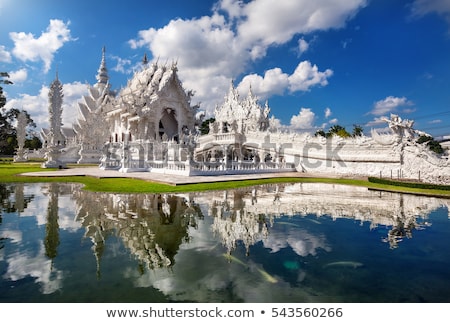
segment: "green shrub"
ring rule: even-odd
[[[368,181],[372,183],[388,185],[404,187],[415,188],[420,189],[424,189],[443,190],[450,191],[450,185],[442,185],[426,183],[413,182],[397,181],[386,179],[374,177],[370,177],[369,176]]]

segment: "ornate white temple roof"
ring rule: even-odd
[[[241,99],[237,90],[232,81],[230,87],[228,94],[225,97],[224,102],[221,106],[217,106],[215,110],[215,120],[219,125],[219,131],[222,129],[224,124],[235,127],[238,132],[257,131],[263,131],[267,129],[269,125],[269,120],[268,116],[270,112],[270,109],[267,102],[263,108],[258,102],[258,98],[253,93],[250,87],[247,97],[243,100]]]
[[[131,104],[138,98],[149,98],[163,91],[170,80],[174,80],[179,86],[179,90],[186,95],[177,74],[177,65],[173,62],[171,66],[161,65],[156,62],[150,65],[144,64],[144,68],[135,74],[133,78],[128,81],[127,86],[120,91],[119,97],[127,103]]]

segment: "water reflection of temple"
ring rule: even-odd
[[[150,269],[173,266],[174,258],[181,244],[189,240],[189,227],[196,227],[198,219],[202,216],[198,206],[192,203],[188,197],[181,197],[173,195],[157,194],[117,194],[95,193],[79,190],[74,193],[77,203],[77,219],[85,228],[85,237],[90,239],[93,244],[93,250],[97,260],[98,272],[100,274],[100,262],[107,238],[111,235],[115,235],[121,238],[124,244],[139,261],[142,269],[146,267]]]
[[[198,220],[203,217],[199,205],[204,205],[208,213],[213,219],[211,230],[230,253],[235,249],[238,241],[243,244],[247,252],[252,245],[267,238],[274,225],[276,219],[282,216],[299,216],[314,215],[319,218],[328,216],[334,220],[342,218],[351,219],[361,224],[368,223],[371,230],[381,226],[388,228],[388,236],[380,237],[394,249],[403,238],[411,238],[414,230],[420,230],[430,225],[428,218],[429,214],[440,207],[449,207],[450,200],[429,197],[374,191],[359,187],[312,183],[270,185],[225,191],[215,191],[183,195],[155,194],[119,194],[95,193],[78,190],[74,193],[78,205],[77,218],[85,228],[85,237],[91,239],[98,266],[108,236],[113,235],[119,236],[131,253],[137,257],[142,265],[150,268],[171,267],[174,263],[174,258],[182,243],[189,241],[189,228],[196,228]]]
[[[117,194],[88,192],[81,190],[79,186],[66,184],[46,184],[40,188],[44,195],[48,196],[47,212],[45,217],[46,233],[44,240],[45,254],[48,259],[52,260],[57,257],[60,238],[61,196],[72,196],[76,205],[76,219],[85,229],[84,237],[92,241],[92,249],[97,261],[99,275],[102,255],[109,237],[118,237],[136,258],[139,262],[140,270],[169,267],[175,263],[175,256],[183,243],[190,243],[192,229],[196,230],[198,221],[209,215],[212,219],[211,230],[228,252],[232,252],[238,243],[243,244],[248,253],[251,246],[261,241],[267,241],[276,230],[277,217],[288,217],[315,216],[320,221],[324,217],[334,220],[346,218],[362,225],[366,223],[371,230],[382,227],[380,238],[394,249],[403,238],[412,238],[415,230],[421,230],[431,225],[429,217],[430,213],[442,207],[449,209],[450,199],[373,191],[366,188],[349,186],[313,183],[299,183],[259,186],[226,191],[215,191],[184,194]],[[22,212],[34,197],[23,192],[23,185],[2,185],[0,190],[3,210],[15,210]],[[9,198],[14,194],[15,198]]]
[[[389,228],[388,235],[382,240],[388,242],[391,248],[395,248],[403,237],[412,238],[412,230],[419,230],[429,226],[428,216],[432,211],[442,207],[449,209],[450,200],[420,196],[377,191],[373,191],[366,188],[339,185],[312,183],[299,183],[284,185],[272,185],[255,188],[242,189],[226,192],[210,192],[196,195],[195,199],[200,204],[207,203],[209,207],[209,214],[214,216],[213,230],[215,234],[221,237],[222,242],[230,251],[234,249],[237,241],[242,241],[247,249],[256,242],[262,240],[268,236],[275,218],[282,216],[299,216],[314,215],[320,218],[324,216],[330,217],[334,220],[341,218],[353,219],[361,224],[368,222],[371,230],[381,226]]]

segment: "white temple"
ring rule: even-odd
[[[413,129],[414,121],[401,119],[397,114],[385,119],[389,127],[388,133],[373,129],[371,135],[345,138],[335,136],[328,138],[304,133],[279,131],[271,121],[268,102],[262,107],[251,90],[243,100],[232,83],[222,105],[217,106],[214,112],[215,122],[211,123],[209,133],[201,136],[198,129],[202,121],[199,106],[190,104],[194,92],[185,90],[177,74],[177,64],[164,65],[157,63],[149,64],[144,56],[142,69],[134,74],[125,87],[116,95],[111,91],[105,60],[104,48],[97,76],[97,84],[88,88],[88,93],[79,104],[79,117],[73,128],[74,139],[69,141],[61,135],[60,123],[52,121],[60,118],[59,109],[50,109],[50,120],[51,128],[46,138],[46,145],[58,145],[65,141],[60,158],[66,162],[97,163],[101,169],[115,169],[122,172],[153,172],[184,175],[219,175],[246,173],[279,172],[301,172],[339,176],[371,176],[408,179],[436,183],[450,183],[450,163],[448,154],[436,155],[424,144],[419,144],[416,139],[425,133]],[[56,81],[51,87],[51,106],[58,105],[56,98],[60,97],[62,103],[62,92]]]

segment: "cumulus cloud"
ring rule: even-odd
[[[44,63],[44,72],[48,72],[51,66],[55,54],[66,42],[74,40],[71,35],[70,29],[68,27],[70,22],[66,23],[57,19],[51,19],[46,31],[36,38],[32,33],[18,32],[10,32],[10,37],[14,43],[14,47],[12,52],[15,57],[25,62],[27,61],[36,62],[40,60]]]
[[[411,5],[411,12],[413,16],[420,17],[431,13],[435,13],[444,16],[450,23],[450,2],[447,0],[415,0]]]
[[[274,68],[266,71],[263,77],[259,75],[255,74],[251,74],[244,77],[240,83],[238,89],[240,93],[245,93],[251,86],[252,90],[256,93],[262,98],[267,98],[273,95],[279,95],[283,94],[286,88],[289,84],[289,75],[285,73],[279,68]]]
[[[304,61],[299,63],[293,74],[289,75],[278,68],[267,70],[263,76],[255,74],[246,75],[242,80],[238,87],[240,91],[247,89],[251,86],[254,92],[258,94],[261,98],[267,98],[273,95],[282,95],[287,88],[291,92],[304,91],[302,92],[308,91],[315,86],[324,86],[328,84],[328,78],[334,73],[328,69],[321,73],[316,65],[313,66],[309,61]]]
[[[405,97],[399,97],[389,96],[384,99],[376,102],[375,102],[374,106],[371,112],[370,113],[378,116],[386,114],[392,112],[396,111],[399,107],[405,106],[409,106],[413,105],[413,102],[409,100]]]
[[[216,10],[222,10],[226,12],[230,18],[231,19],[240,18],[243,14],[243,10],[244,6],[242,1],[230,0],[223,0],[218,2],[216,6]]]
[[[9,73],[10,77],[9,80],[16,84],[24,82],[27,78],[28,74],[27,70],[24,68]]]
[[[328,107],[327,107],[324,112],[325,116],[325,118],[329,118],[332,114],[331,109]]]
[[[299,39],[298,43],[298,47],[299,53],[300,55],[307,51],[309,48],[309,44],[308,42],[303,39],[305,38],[300,38],[302,39]]]
[[[11,54],[6,50],[5,46],[1,45],[0,46],[0,62],[10,63],[12,61],[11,57]]]
[[[310,130],[314,128],[314,122],[316,118],[315,114],[310,108],[306,108],[302,107],[299,112],[299,114],[292,116],[290,122],[290,128],[297,130]]]
[[[286,43],[291,40],[294,36],[332,28],[340,28],[355,15],[357,11],[366,5],[366,0],[335,1],[331,0],[310,1],[304,0],[295,1],[287,0],[277,1],[276,7],[271,0],[262,0],[246,2],[238,0],[221,0],[216,4],[211,15],[192,19],[174,19],[161,28],[151,28],[139,31],[136,38],[129,40],[130,47],[134,49],[145,47],[150,50],[153,58],[164,62],[176,59],[178,62],[180,78],[186,88],[194,90],[196,94],[194,98],[202,102],[203,107],[212,112],[215,105],[221,102],[231,80],[243,74],[242,83],[246,88],[251,83],[256,95],[263,97],[286,92],[308,91],[315,85],[325,86],[333,72],[328,69],[322,72],[317,66],[308,61],[301,62],[291,76],[276,66],[266,71],[263,76],[253,73],[245,76],[253,61],[265,56],[269,47]],[[308,50],[308,43],[301,37],[298,47],[299,51]],[[280,84],[272,83],[279,80]],[[204,78],[210,81],[203,82]]]
[[[292,1],[290,0],[278,0],[275,6],[272,0],[262,0],[258,1],[253,1],[247,4],[242,4],[244,18],[237,29],[240,37],[246,43],[252,44],[257,41],[265,45],[278,44],[282,44],[290,40],[294,35],[298,34],[343,27],[348,19],[352,17],[358,10],[366,5],[366,0],[350,0],[346,1],[324,0],[315,1],[303,0]]]
[[[323,72],[319,72],[317,65],[313,65],[308,61],[302,61],[297,67],[293,74],[289,78],[289,89],[291,92],[300,91],[309,91],[311,87],[318,85],[325,86],[328,84],[328,78],[333,75],[333,70],[328,69]]]

